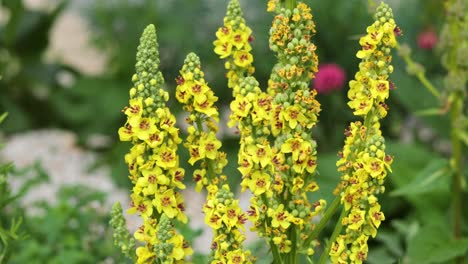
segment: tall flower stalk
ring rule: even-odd
[[[317,92],[308,86],[318,70],[316,47],[311,41],[316,29],[310,8],[302,2],[294,0],[269,0],[267,10],[275,13],[270,32],[269,46],[277,58],[266,88],[262,90],[254,76],[253,57],[251,53],[252,30],[247,26],[238,0],[230,0],[223,26],[215,33],[214,50],[225,62],[226,76],[234,98],[231,104],[230,126],[237,126],[240,136],[238,159],[238,169],[242,175],[241,188],[252,193],[248,211],[243,213],[226,180],[223,170],[227,163],[226,153],[221,151],[222,143],[217,137],[219,115],[216,105],[218,99],[205,81],[199,58],[193,53],[188,54],[178,77],[175,96],[187,113],[188,135],[183,144],[189,151],[189,164],[194,167],[193,178],[197,192],[207,190],[207,198],[203,208],[206,223],[214,232],[209,263],[253,263],[256,259],[243,246],[246,220],[253,222],[252,229],[270,245],[274,263],[298,263],[301,253],[310,260],[318,243],[319,234],[341,204],[343,208],[327,248],[319,259],[322,264],[329,255],[333,263],[362,263],[367,257],[367,241],[370,236],[375,237],[377,229],[384,218],[376,195],[384,191],[383,184],[393,158],[385,153],[385,141],[380,130],[380,120],[386,116],[388,108],[385,103],[392,85],[387,76],[392,72],[390,51],[396,44],[394,33],[397,28],[390,9],[384,2],[378,7],[375,22],[367,28],[367,35],[359,39],[362,49],[356,54],[362,61],[354,80],[350,82],[349,105],[364,120],[351,123],[345,133],[346,140],[337,165],[343,179],[337,189],[338,196],[326,210],[326,201],[313,195],[319,188],[316,181],[317,145],[312,136],[312,129],[317,123],[321,105],[315,98]],[[175,119],[166,104],[170,95],[162,88],[164,82],[159,66],[159,58],[155,27],[150,24],[143,33],[137,53],[136,73],[132,78],[134,85],[130,90],[129,106],[123,109],[128,121],[119,130],[120,140],[132,142],[133,146],[125,157],[133,185],[129,213],[139,213],[144,223],[134,234],[135,241],[127,234],[120,206],[116,205],[112,211],[112,224],[115,230],[116,243],[128,257],[139,263],[185,263],[192,250],[185,239],[174,229],[174,221],[187,222],[183,199],[179,191],[184,188],[184,170],[179,166],[178,147],[182,142],[175,124]],[[320,223],[314,224],[313,218],[323,213]]]
[[[163,88],[164,79],[159,69],[159,55],[155,29],[154,25],[149,25],[143,32],[137,51],[136,73],[131,77],[134,85],[130,90],[130,98],[129,105],[123,111],[127,117],[127,121],[124,126],[119,129],[120,140],[131,142],[133,146],[124,158],[129,167],[130,179],[133,184],[131,198],[133,203],[127,213],[138,213],[143,221],[143,225],[135,232],[134,236],[140,245],[136,250],[136,263],[184,263],[185,257],[192,254],[192,250],[183,236],[175,230],[173,221],[187,222],[187,217],[184,213],[184,200],[179,190],[186,188],[183,183],[184,171],[179,165],[179,159],[177,153],[178,144],[180,144],[179,132],[175,125],[176,120],[166,105],[170,95]]]
[[[468,31],[468,5],[465,1],[451,0],[445,2],[446,12],[446,22],[443,27],[441,35],[441,43],[440,48],[444,51],[442,57],[442,63],[448,72],[444,80],[445,92],[447,96],[450,116],[452,153],[451,164],[453,173],[452,184],[452,207],[453,235],[456,240],[460,239],[462,235],[462,211],[464,207],[462,197],[463,175],[463,155],[462,146],[463,142],[468,146],[468,118],[464,112],[466,109],[466,99],[468,94],[466,88],[468,80],[468,65],[466,61],[466,54],[468,51],[468,38],[465,36]],[[463,263],[463,257],[459,257],[456,263]]]
[[[275,263],[296,263],[298,253],[312,255],[314,243],[303,243],[314,227],[310,220],[325,208],[325,200],[319,200],[312,205],[308,200],[307,192],[319,190],[314,179],[316,164],[316,144],[310,133],[311,128],[315,125],[320,107],[319,103],[314,99],[316,92],[309,88],[310,81],[317,69],[317,57],[314,52],[316,47],[309,41],[315,32],[315,28],[309,8],[304,3],[300,3],[291,10],[278,1],[269,1],[267,10],[277,12],[271,31],[270,48],[277,53],[278,62],[274,67],[267,92],[262,91],[256,79],[247,71],[245,75],[232,75],[228,67],[228,85],[233,87],[234,100],[231,104],[232,115],[230,125],[236,124],[240,132],[239,169],[242,175],[241,187],[249,189],[253,195],[247,217],[255,224],[252,229],[267,240],[270,245]],[[224,23],[226,28],[226,21],[244,21],[241,11],[233,12],[232,9],[239,10],[238,0],[231,0]],[[219,54],[220,37],[217,33],[218,40],[215,41],[215,52]],[[232,13],[238,14],[237,18],[229,18]],[[222,58],[227,58],[228,66],[230,58],[220,54]]]
[[[245,214],[240,208],[238,199],[234,199],[234,195],[225,181],[227,176],[222,174],[223,169],[227,163],[226,154],[220,150],[222,143],[216,138],[218,116],[219,114],[214,104],[218,99],[205,81],[198,56],[191,52],[186,58],[183,67],[177,80],[176,97],[190,115],[187,119],[189,136],[184,144],[189,151],[190,155],[189,163],[196,168],[193,175],[193,179],[196,183],[196,190],[201,191],[205,186],[208,193],[203,209],[205,216],[205,223],[213,229],[213,235],[209,263],[215,264],[230,263],[252,263],[253,259],[249,250],[244,250],[242,244],[245,239],[244,233],[245,229],[244,225],[247,219]]]
[[[389,6],[382,2],[377,9],[375,16],[375,22],[367,28],[367,34],[360,39],[361,50],[357,52],[357,57],[362,60],[359,65],[359,70],[349,84],[350,88],[348,92],[349,105],[355,115],[363,118],[363,122],[359,121],[352,122],[345,132],[346,138],[343,150],[339,153],[340,158],[337,163],[338,169],[342,174],[342,180],[338,189],[340,193],[343,210],[331,238],[331,246],[328,251],[333,263],[362,263],[367,257],[368,249],[367,242],[370,237],[375,237],[379,226],[385,218],[376,195],[384,192],[384,181],[394,158],[385,153],[385,141],[380,128],[380,120],[386,116],[388,108],[385,102],[389,95],[391,83],[388,79],[389,75],[393,70],[390,52],[396,46],[395,31],[397,27],[393,18],[392,11]],[[324,263],[324,255],[319,262]]]

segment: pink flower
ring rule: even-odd
[[[345,73],[343,69],[339,65],[331,63],[332,64],[324,64],[320,66],[316,75],[314,82],[314,86],[318,93],[327,94],[334,90],[338,90],[342,88],[346,79]]]
[[[433,49],[436,45],[438,41],[438,37],[436,33],[431,29],[423,31],[417,36],[417,45],[422,49],[429,50]]]

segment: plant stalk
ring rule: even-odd
[[[463,102],[462,101],[463,99],[461,94],[454,94],[455,96],[452,106],[450,110],[451,128],[452,159],[451,162],[452,168],[454,172],[452,180],[452,187],[453,192],[452,196],[453,216],[453,235],[456,240],[460,239],[462,234],[461,230],[462,222],[462,181],[463,177],[462,158],[462,146],[461,141],[457,132],[458,120],[462,113]],[[463,263],[463,257],[460,257],[457,259],[457,263]]]
[[[304,245],[308,246],[312,241],[318,237],[322,230],[323,230],[330,219],[335,213],[336,211],[339,207],[341,198],[340,197],[340,196],[335,197],[335,198],[330,206],[325,212],[322,218],[309,237],[305,242]]]
[[[424,71],[423,71],[416,73],[416,77],[431,94],[437,98],[440,98],[440,93],[426,77]],[[405,62],[407,63],[408,67],[414,67],[416,64],[409,55],[410,54],[403,54],[402,56]],[[401,46],[397,43],[396,48],[399,52],[401,50]]]
[[[291,10],[295,8],[296,6],[296,0],[286,0],[285,3],[286,8]]]
[[[337,236],[341,233],[342,225],[342,220],[345,215],[346,215],[346,211],[343,207],[339,218],[337,222],[334,230],[330,238],[326,247],[322,253],[321,255],[318,263],[320,264],[324,264],[327,259],[327,257],[329,254],[330,248],[332,243],[336,240]]]

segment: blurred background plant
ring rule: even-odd
[[[122,158],[129,146],[118,142],[116,132],[124,117],[119,111],[126,105],[135,60],[134,55],[141,30],[151,22],[157,26],[161,58],[161,68],[169,90],[174,92],[176,76],[186,54],[192,50],[201,57],[208,82],[220,99],[219,109],[223,112],[232,96],[226,90],[224,71],[212,49],[214,34],[224,15],[227,1],[201,0],[154,1],[150,0],[64,1],[2,0],[0,12],[0,98],[0,113],[9,112],[9,118],[1,125],[6,139],[25,132],[53,128],[70,131],[77,135],[82,150],[97,152],[97,157],[89,170],[104,167],[110,168],[110,175],[116,185],[128,191],[127,169]],[[448,168],[451,151],[450,117],[441,110],[448,109],[444,102],[436,98],[410,73],[415,67],[408,67],[404,59],[395,54],[395,72],[390,76],[395,86],[388,103],[391,110],[383,125],[383,132],[388,139],[387,148],[396,158],[382,203],[386,218],[381,232],[371,245],[368,263],[448,263],[452,258],[468,253],[468,241],[450,241],[449,214],[452,170]],[[313,86],[322,91],[317,98],[323,107],[317,129],[319,150],[320,194],[331,203],[331,194],[339,179],[335,163],[344,138],[342,132],[352,116],[346,104],[347,82],[356,74],[358,59],[354,56],[359,47],[357,41],[371,19],[368,11],[373,1],[358,0],[354,1],[339,0],[333,1],[305,0],[311,6],[318,32],[312,41],[316,44],[321,67]],[[100,194],[81,188],[64,188],[57,195],[58,204],[40,204],[42,215],[30,217],[24,212],[31,209],[18,205],[6,207],[15,209],[2,210],[1,227],[6,230],[23,218],[18,234],[28,234],[22,241],[9,244],[15,253],[11,263],[29,262],[35,258],[40,263],[60,263],[64,256],[71,263],[95,263],[106,260],[105,256],[120,260],[108,237],[107,229],[102,230],[103,237],[94,237],[96,226],[107,226],[108,215],[93,210],[91,204],[108,199],[108,194]],[[424,67],[425,76],[442,94],[443,80],[447,73],[441,62],[440,33],[446,17],[442,0],[418,0],[402,1],[394,0],[389,3],[403,32],[400,43],[411,49],[410,57]],[[266,86],[274,59],[268,48],[268,32],[272,17],[266,13],[264,1],[241,1],[247,22],[254,32],[253,51],[256,76],[262,87]],[[234,191],[240,180],[235,165],[238,137],[226,128],[222,128],[223,144],[230,160],[227,170]],[[70,13],[75,15],[72,25],[80,24],[79,30],[63,25]],[[468,211],[463,210],[462,232],[466,238]],[[86,35],[85,41],[75,50],[75,35]],[[463,164],[467,161],[467,148],[465,144],[461,149]],[[57,51],[57,40],[63,43],[62,54]],[[77,63],[68,57],[81,58],[84,63]],[[181,161],[187,160],[187,154],[181,153]],[[462,200],[468,200],[464,186]],[[8,198],[2,188],[1,200]],[[172,107],[176,113],[178,105],[173,102]],[[70,205],[70,200],[81,202]],[[431,111],[443,114],[430,115]],[[29,155],[26,147],[23,155]],[[463,172],[466,181],[466,165]]]

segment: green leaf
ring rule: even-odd
[[[438,160],[428,161],[429,164],[408,184],[401,187],[391,192],[391,195],[396,196],[408,196],[425,194],[430,192],[439,191],[448,191],[449,187],[449,183],[451,174],[450,172],[449,163],[446,159],[436,159]]]
[[[450,124],[449,119],[446,115],[434,115],[432,109],[440,107],[440,102],[413,76],[408,75],[404,70],[406,66],[400,58],[395,60],[394,66],[396,70],[392,75],[392,80],[396,83],[397,89],[393,90],[392,92],[401,104],[408,110],[415,113],[420,113],[420,118],[440,136],[447,138],[449,138],[450,134],[447,128]],[[436,76],[429,81],[438,87],[441,87],[442,80],[442,76]]]
[[[457,135],[462,142],[467,146],[468,146],[468,133],[465,131],[464,131],[457,129],[456,132]]]
[[[431,225],[423,228],[413,237],[408,246],[409,263],[425,263],[425,264],[445,262],[468,253],[468,238],[464,238],[457,240],[453,240],[450,235],[451,233],[447,226]]]
[[[415,115],[420,116],[434,116],[441,115],[445,114],[444,110],[443,110],[440,108],[430,108],[428,109],[420,110],[415,112]]]
[[[388,251],[392,253],[392,255],[398,256],[402,256],[403,255],[403,251],[401,243],[401,239],[399,235],[397,233],[386,230],[380,230],[377,235],[376,240],[377,240],[383,243]]]
[[[2,123],[4,119],[8,116],[8,113],[3,113],[0,117],[0,123]]]
[[[367,263],[372,264],[392,264],[396,263],[396,261],[394,257],[389,253],[385,247],[379,247],[377,248],[373,248],[373,249],[369,251],[368,256]]]
[[[430,164],[443,158],[438,154],[418,144],[405,144],[400,142],[390,141],[386,143],[386,152],[395,156],[392,166],[393,172],[388,177],[389,182],[396,188],[402,188],[414,182],[416,177]],[[427,192],[422,200],[420,195],[406,195],[402,197],[407,200],[408,200],[414,209],[413,211],[422,222],[431,222],[437,219],[443,221],[450,200],[450,192],[439,191],[437,192]]]

